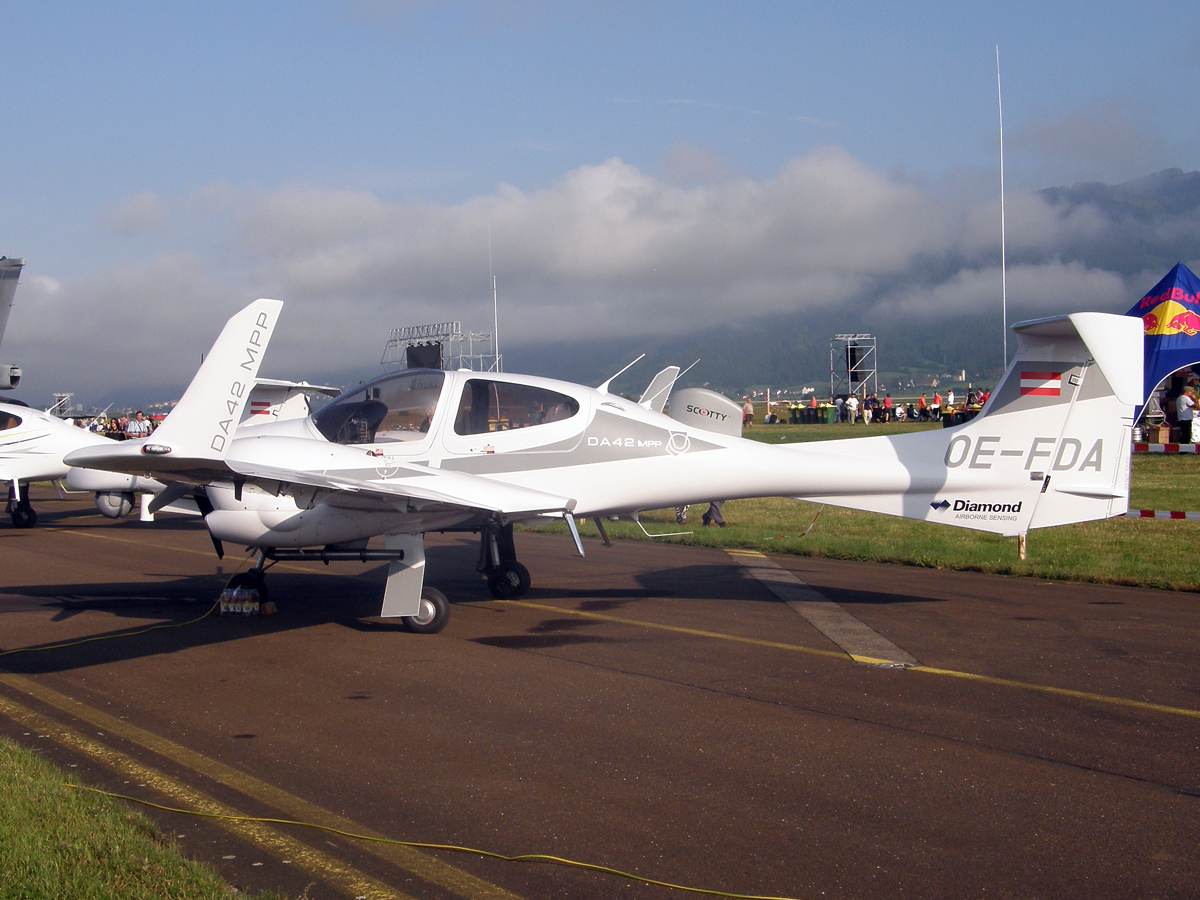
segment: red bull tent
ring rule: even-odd
[[[1144,374],[1143,403],[1163,380],[1180,369],[1200,363],[1200,279],[1181,261],[1137,303],[1126,315],[1141,317],[1144,323]]]

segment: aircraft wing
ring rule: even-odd
[[[419,466],[401,466],[387,480],[367,480],[350,477],[230,461],[229,465],[236,473],[256,482],[276,482],[330,492],[323,502],[357,507],[377,505],[394,510],[399,502],[419,509],[427,505],[438,505],[518,516],[574,510],[576,500],[497,481],[486,477]]]

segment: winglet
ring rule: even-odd
[[[275,328],[282,305],[281,301],[260,298],[230,318],[180,401],[143,447],[143,453],[218,461],[224,459],[253,387],[262,359]]]
[[[227,473],[225,457],[256,378],[261,361],[275,327],[283,303],[261,298],[230,318],[178,404],[150,438],[81,448],[64,456],[66,465],[120,472],[170,474],[174,480],[193,480],[200,484],[216,474]]]

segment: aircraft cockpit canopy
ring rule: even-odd
[[[22,419],[16,415],[2,411],[0,411],[0,431],[8,430],[16,428],[22,424]]]
[[[423,440],[429,431],[445,378],[442,371],[416,369],[377,379],[357,390],[342,394],[313,415],[312,421],[327,440],[342,444],[368,444],[386,442],[407,442]]]

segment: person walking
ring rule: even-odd
[[[727,526],[722,514],[723,500],[710,501],[709,509],[702,515],[702,522],[705,527],[715,523],[718,527],[723,528]]]

